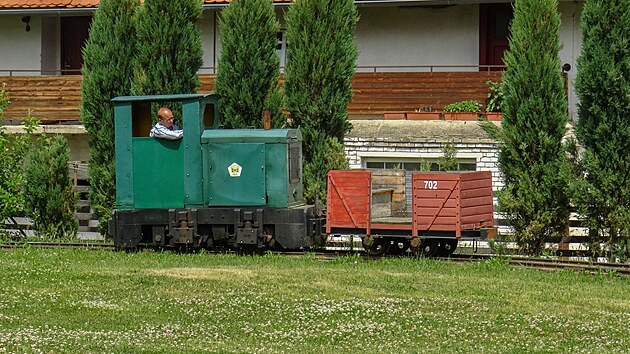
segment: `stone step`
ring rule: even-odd
[[[92,213],[75,213],[76,216],[79,221],[88,220],[92,220],[93,218],[93,217]]]
[[[77,185],[73,187],[74,192],[77,193],[87,193],[89,190],[89,186],[81,185]]]

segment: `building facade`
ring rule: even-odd
[[[465,0],[437,1],[407,0],[389,1],[385,0],[377,1],[356,1],[360,18],[356,34],[360,53],[357,63],[357,71],[477,71],[495,65],[502,65],[502,53],[508,48],[509,22],[512,16],[511,3],[507,2]],[[91,17],[98,4],[98,0],[40,1],[25,0],[19,1],[0,0],[0,76],[6,75],[59,74],[78,74],[82,63],[81,49],[87,37]],[[580,16],[583,3],[579,1],[560,1],[559,9],[562,20],[560,38],[563,45],[560,55],[561,61],[570,65],[573,69],[568,72],[570,117],[575,118],[576,100],[573,88],[576,60],[581,48]],[[205,0],[202,20],[198,23],[202,36],[204,53],[202,73],[214,73],[220,54],[220,32],[217,24],[221,9],[227,5],[227,0]],[[282,30],[278,35],[278,52],[283,66],[286,52],[286,39]],[[283,24],[283,19],[290,2],[286,1],[275,1],[279,20]]]
[[[485,70],[501,70],[503,52],[508,48],[509,25],[512,15],[511,3],[502,1],[450,0],[429,1],[417,0],[357,0],[356,4],[360,16],[356,36],[360,52],[357,62],[357,72],[477,72]],[[81,49],[87,37],[91,19],[99,0],[37,1],[28,0],[16,1],[0,0],[0,82],[3,76],[79,74],[82,62]],[[458,122],[401,121],[395,122],[382,121],[376,130],[372,121],[353,116],[355,129],[350,133],[345,142],[347,156],[352,168],[384,168],[398,166],[411,170],[416,169],[421,160],[432,163],[441,155],[444,144],[451,142],[456,146],[460,167],[466,169],[493,170],[495,189],[501,185],[496,166],[496,149],[494,143],[472,122],[463,125]],[[569,112],[572,119],[576,119],[576,99],[573,87],[576,63],[581,49],[580,17],[583,1],[561,1],[558,9],[561,15],[560,39],[563,45],[560,55],[561,61],[573,67],[567,74]],[[198,25],[201,32],[204,52],[202,74],[214,74],[221,51],[218,17],[228,2],[223,0],[205,0],[203,16]],[[274,1],[282,28],[278,35],[277,51],[284,66],[287,43],[284,33],[284,15],[291,1]],[[82,129],[72,129],[72,159],[87,161],[87,137]]]

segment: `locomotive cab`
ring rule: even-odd
[[[201,196],[202,179],[200,137],[204,129],[218,129],[218,120],[217,99],[215,95],[190,95],[130,96],[113,98],[115,121],[116,183],[116,209],[177,208],[200,206],[204,205]],[[167,104],[172,106],[174,111],[181,111],[184,134],[183,138],[178,140],[167,140],[149,137],[149,132],[155,121],[157,106]]]

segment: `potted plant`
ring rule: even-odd
[[[444,109],[444,120],[478,120],[481,110],[482,105],[479,101],[473,100],[465,100],[463,101],[455,102],[445,106]]]
[[[437,111],[434,111],[432,107],[421,105],[419,108],[412,112],[406,112],[406,120],[441,120],[441,112]]]
[[[384,118],[384,119],[389,120],[404,120],[406,117],[406,112],[402,111],[385,111],[387,112],[383,112]]]
[[[496,82],[489,80],[485,83],[489,85],[489,89],[485,115],[489,121],[501,121],[502,117],[502,110],[501,106],[503,101],[504,94],[503,93],[503,86],[502,82]]]

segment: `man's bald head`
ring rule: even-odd
[[[158,116],[161,123],[168,128],[171,128],[173,124],[174,120],[172,111],[169,108],[163,107],[158,110]]]

